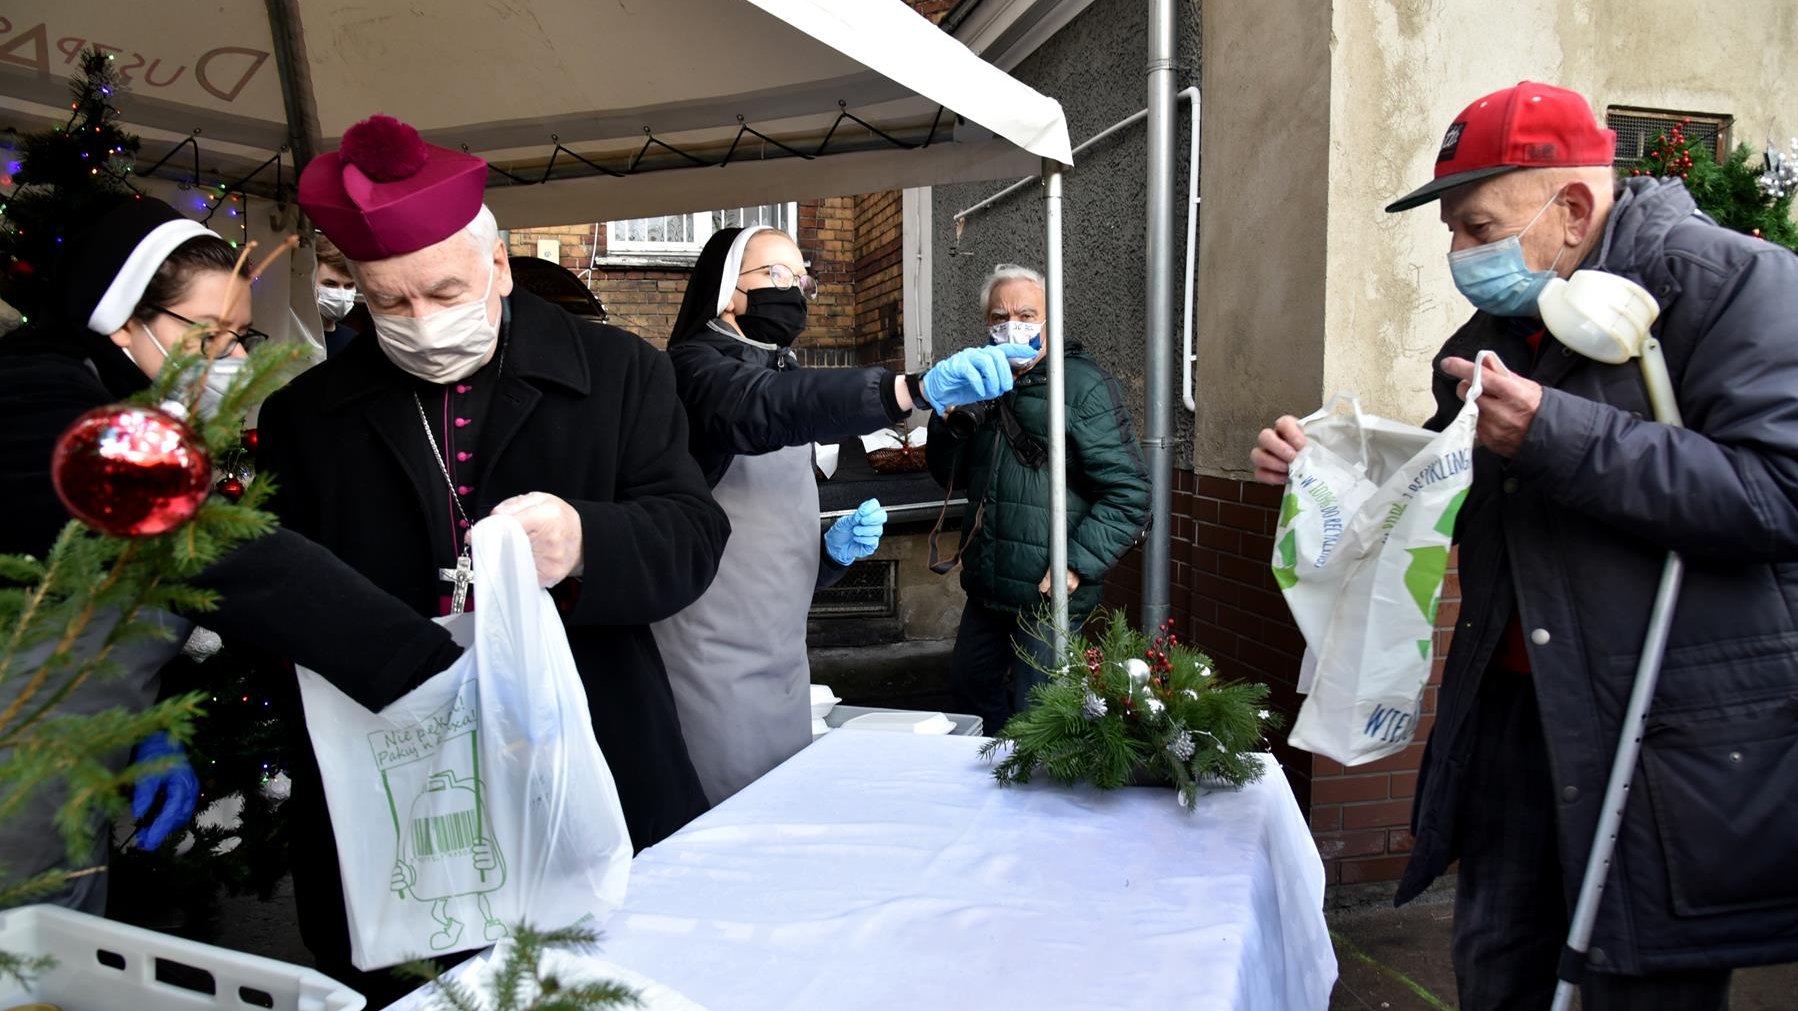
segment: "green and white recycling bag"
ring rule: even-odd
[[[1403,750],[1415,737],[1421,696],[1430,673],[1435,622],[1456,518],[1470,486],[1480,387],[1478,371],[1463,408],[1441,433],[1363,414],[1353,396],[1343,395],[1301,422],[1308,441],[1292,463],[1275,536],[1273,571],[1309,648],[1299,690],[1308,692],[1288,739],[1295,746],[1353,767]]]
[[[317,755],[339,856],[354,965],[364,970],[494,944],[521,920],[547,930],[604,918],[623,901],[632,850],[613,778],[594,737],[586,697],[555,607],[538,582],[528,539],[515,518],[499,516],[477,523],[471,533],[478,609],[441,620],[467,649],[456,663],[378,713],[368,712],[314,672],[298,671],[308,731]]]

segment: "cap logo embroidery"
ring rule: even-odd
[[[1438,162],[1452,160],[1455,156],[1460,139],[1467,124],[1463,121],[1454,123],[1449,127],[1442,142]]]
[[[1558,155],[1558,148],[1556,144],[1550,143],[1535,143],[1524,146],[1524,156],[1527,160],[1536,161],[1554,161]]]

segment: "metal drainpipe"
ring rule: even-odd
[[[1174,0],[1149,0],[1147,77],[1146,324],[1145,422],[1143,442],[1151,486],[1151,519],[1143,556],[1142,627],[1151,633],[1169,618],[1172,480],[1172,314],[1173,302],[1172,267],[1176,22]]]

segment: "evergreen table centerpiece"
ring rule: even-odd
[[[1131,627],[1122,612],[1113,612],[1096,639],[1071,636],[1065,655],[1043,672],[1049,679],[1029,692],[1033,706],[1010,719],[980,753],[995,761],[994,776],[1003,785],[1026,783],[1039,773],[1064,784],[1089,783],[1104,790],[1130,785],[1172,785],[1180,804],[1190,809],[1201,791],[1218,786],[1236,788],[1260,778],[1265,767],[1252,753],[1264,749],[1265,733],[1283,722],[1266,707],[1268,689],[1264,684],[1219,679],[1205,653],[1182,643],[1166,623],[1152,639]]]

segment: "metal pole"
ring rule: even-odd
[[[1066,581],[1067,559],[1066,410],[1063,316],[1064,275],[1062,248],[1063,165],[1046,158],[1043,163],[1045,222],[1045,295],[1047,322],[1049,477],[1049,576],[1056,664],[1061,664],[1070,632]]]
[[[1172,284],[1175,79],[1175,0],[1149,0],[1147,80],[1148,94],[1146,236],[1146,343],[1144,447],[1151,486],[1151,520],[1143,555],[1142,626],[1151,633],[1168,618],[1170,603],[1172,480],[1171,430],[1172,328],[1173,288]]]
[[[289,128],[288,133],[296,180],[299,173],[316,154],[322,140],[299,10],[298,0],[265,0],[273,47],[275,52]]]

